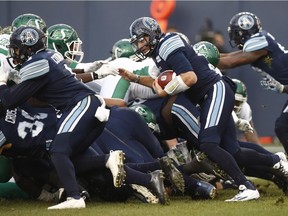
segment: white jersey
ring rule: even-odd
[[[0,69],[4,71],[7,75],[9,80],[13,80],[15,83],[19,83],[20,81],[19,75],[17,71],[11,67],[9,63],[8,62],[7,58],[8,54],[8,48],[5,46],[9,44],[10,36],[11,35],[5,34],[1,34],[0,37]],[[12,62],[11,63],[12,65]]]
[[[6,71],[4,72],[9,72],[9,71],[11,67],[10,67],[8,62],[7,59],[8,54],[8,50],[6,46],[7,45],[9,44],[9,35],[5,34],[1,34],[0,37],[0,66],[1,70]]]
[[[102,97],[111,98],[119,98],[123,99],[128,102],[137,98],[147,99],[150,98],[159,97],[152,90],[151,88],[135,83],[131,83],[120,76],[114,76],[110,75],[102,79],[102,84],[100,94]],[[136,74],[143,76],[150,76],[155,79],[159,74],[159,70],[152,59],[148,58],[140,62],[134,61],[128,58],[118,58],[108,63],[116,67],[126,69]]]
[[[250,122],[252,119],[252,111],[250,106],[247,102],[243,102],[242,106],[241,107],[240,111],[237,115],[238,118],[246,120]]]

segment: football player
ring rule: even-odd
[[[232,112],[233,119],[237,128],[244,133],[247,141],[260,144],[256,130],[254,134],[254,131],[252,119],[252,114],[251,109],[247,101],[247,92],[246,87],[242,81],[236,79],[233,79],[237,86],[235,96],[235,102],[234,109]],[[216,46],[209,42],[205,41],[202,41],[197,43],[193,46],[197,53],[204,55],[210,64],[212,64],[218,74],[222,75],[222,73],[217,66],[220,58],[220,54]]]
[[[48,201],[58,195],[57,193],[51,194],[41,188],[34,188],[31,192],[27,186],[27,181],[26,177],[32,178],[37,180],[36,182],[44,182],[48,184],[52,184],[47,176],[50,170],[49,161],[45,162],[48,159],[46,151],[51,147],[56,130],[57,119],[54,109],[48,108],[37,109],[33,108],[25,107],[30,113],[20,109],[8,110],[5,115],[0,119],[0,123],[2,131],[1,146],[0,151],[5,155],[12,158],[21,156],[21,163],[17,162],[17,175],[23,178],[17,177],[17,183],[23,186],[23,180],[25,183],[23,189],[36,198]],[[158,147],[160,154],[156,153],[155,157],[162,157],[159,161],[151,156],[145,158],[146,161],[151,163],[141,163],[144,158],[147,151],[143,151],[139,144],[144,142],[142,134],[147,135],[146,141],[156,143],[154,138],[148,140],[151,133],[143,119],[131,109],[125,108],[114,108],[111,109],[110,125],[106,124],[103,134],[105,132],[113,138],[109,138],[110,142],[116,143],[112,147],[110,144],[108,154],[117,145],[116,149],[123,149],[130,157],[128,163],[124,168],[127,174],[126,183],[134,188],[135,184],[144,186],[150,189],[156,196],[160,203],[166,204],[167,200],[167,196],[163,187],[163,174],[156,169],[163,169],[166,175],[177,190],[183,191],[184,181],[181,182],[182,175],[169,161],[167,157],[163,157],[163,151],[160,146]],[[107,161],[107,156],[104,155],[105,151],[96,146],[98,142],[98,138],[92,145],[93,150],[89,147],[89,151],[72,157],[73,162],[78,175],[89,172],[89,176],[95,176],[91,170],[103,166],[104,161]],[[213,191],[213,185],[203,185],[211,187],[206,190],[201,189],[204,186],[197,181],[190,180],[190,190],[193,186],[193,191],[197,191],[198,196],[204,198]],[[129,135],[124,129],[132,125],[128,122],[139,125],[141,130],[134,130]],[[139,146],[134,148],[129,142],[130,136],[138,136],[139,140],[133,144]],[[122,127],[124,131],[117,132],[114,128],[118,129]],[[145,174],[148,170],[155,171],[149,175]],[[13,119],[13,123],[5,121],[9,118]],[[23,133],[28,128],[32,128],[35,130],[29,130]],[[156,144],[149,149],[155,152],[152,148],[156,146]],[[141,156],[140,159],[131,155]],[[35,164],[31,167],[31,162]],[[128,148],[124,145],[130,145]],[[28,165],[23,168],[24,164]],[[35,171],[36,167],[38,171]]]
[[[35,27],[21,26],[14,31],[10,37],[9,52],[14,63],[21,68],[19,71],[21,82],[13,87],[9,87],[6,85],[8,77],[5,71],[1,70],[1,109],[14,108],[28,100],[29,98],[34,97],[51,105],[57,109],[62,115],[57,124],[58,132],[53,141],[53,146],[50,150],[51,159],[57,171],[59,177],[63,183],[69,197],[66,201],[55,206],[49,207],[49,209],[76,208],[85,208],[85,202],[80,196],[77,186],[74,167],[70,159],[71,155],[84,150],[88,148],[90,143],[87,145],[81,145],[82,141],[88,139],[93,140],[101,133],[109,116],[109,111],[105,109],[105,103],[103,99],[95,95],[95,92],[75,78],[74,74],[66,67],[62,55],[57,52],[51,50],[47,50],[47,36],[43,31]],[[123,182],[119,182],[119,187],[122,183]],[[73,119],[73,125],[70,124]],[[118,157],[124,157],[119,154]]]
[[[82,50],[82,42],[78,35],[77,31],[69,25],[65,24],[56,24],[49,27],[47,31],[48,37],[48,48],[57,51],[62,54],[65,60],[67,65],[72,69],[72,71],[76,73],[77,78],[81,80],[86,83],[98,92],[100,87],[94,83],[91,83],[91,81],[105,77],[109,75],[114,75],[118,74],[118,69],[107,64],[106,65],[107,61],[96,61],[89,63],[82,63],[83,58],[85,53]]]
[[[241,65],[250,64],[259,74],[263,76],[263,82],[267,87],[271,86],[270,89],[280,93],[287,93],[287,86],[288,82],[287,75],[287,63],[288,55],[285,49],[272,35],[263,29],[259,18],[254,14],[250,12],[241,12],[234,15],[229,22],[228,31],[231,47],[236,47],[240,50],[234,52],[221,54],[220,60],[217,66],[221,69],[233,68]],[[287,154],[288,150],[288,136],[287,129],[288,115],[286,111],[288,102],[284,106],[281,114],[277,119],[275,125],[275,132]],[[280,84],[276,85],[272,82],[267,82],[267,74],[275,79]]]
[[[205,57],[197,55],[194,49],[176,34],[163,34],[157,22],[153,19],[149,17],[141,17],[133,22],[130,27],[130,32],[131,42],[135,47],[135,54],[140,58],[145,59],[147,56],[152,57],[158,67],[162,71],[171,69],[179,75],[170,81],[164,90],[157,83],[157,79],[152,86],[159,96],[164,97],[168,95],[184,94],[191,102],[200,104],[200,129],[198,137],[200,150],[204,152],[224,170],[228,173],[239,187],[239,193],[234,197],[226,201],[246,201],[260,198],[259,193],[255,187],[243,174],[237,164],[232,155],[239,161],[242,157],[247,157],[247,151],[245,154],[239,149],[239,145],[236,139],[234,123],[231,115],[234,104],[234,94],[233,89],[235,85],[231,79],[225,76],[220,76],[211,69]],[[288,168],[284,162],[277,156],[270,158],[270,165],[284,173],[288,173]],[[121,74],[125,75],[125,70],[119,69]],[[268,165],[268,161],[262,160],[263,163]]]
[[[244,137],[240,138],[240,140],[258,144],[261,144],[256,130],[255,129],[252,119],[252,111],[250,106],[247,101],[248,94],[247,93],[247,89],[244,83],[238,79],[234,79],[232,80],[236,83],[237,87],[235,94],[235,100],[234,111],[239,119],[243,119],[249,122],[249,123],[253,129],[252,133],[249,131],[243,131],[243,133]]]
[[[3,71],[7,71],[5,70],[3,69]],[[3,146],[3,148],[4,148],[4,147]],[[15,149],[15,148],[14,147],[14,149]]]
[[[178,126],[183,124],[183,125],[180,130],[185,134],[184,137],[191,143],[197,143],[198,141],[198,136],[199,130],[198,121],[199,111],[196,107],[195,105],[191,104],[187,107],[187,101],[185,108],[180,108],[184,106],[182,105],[183,101],[187,100],[186,98],[178,95],[178,97],[175,101],[173,105],[171,110],[168,112],[172,112],[173,121],[173,125],[177,124]],[[215,64],[216,64],[219,59],[219,53],[217,49],[213,48],[213,46],[208,46],[207,42],[203,42],[200,46],[196,45],[202,50],[201,52],[198,48],[198,52],[205,56],[208,60],[212,60],[211,62]],[[273,154],[271,152],[267,153],[263,148],[261,149],[255,148],[255,145],[251,146],[248,147],[256,150],[261,153]],[[155,103],[152,102],[151,108],[155,108]],[[148,103],[152,101],[151,100],[147,100],[144,104],[150,104]],[[177,131],[177,128],[174,128],[174,129],[170,135],[174,133],[173,132]],[[133,78],[133,74],[129,74],[131,78]],[[286,193],[287,189],[282,190]],[[186,119],[187,120],[183,123],[181,122]],[[191,114],[190,114],[186,111],[189,110]],[[249,145],[245,145],[246,148]],[[158,111],[156,112],[160,112],[162,111]],[[190,127],[186,126],[190,125]],[[208,59],[207,57],[208,54]],[[242,142],[241,145],[242,147]]]

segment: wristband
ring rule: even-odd
[[[178,75],[173,79],[165,86],[164,91],[166,91],[167,94],[172,95],[179,94],[177,93],[183,92],[190,88],[190,87],[185,84],[180,75]]]
[[[98,74],[94,72],[92,72],[91,74],[92,76],[93,81],[94,80],[98,79]]]

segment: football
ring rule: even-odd
[[[159,74],[158,78],[157,76],[158,84],[164,89],[167,84],[173,79],[176,77],[176,73],[172,70],[167,70]]]

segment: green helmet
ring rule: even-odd
[[[239,114],[243,105],[244,102],[247,102],[248,97],[247,90],[247,89],[244,83],[241,81],[237,79],[232,79],[236,85],[237,87],[235,94],[235,99],[234,112],[235,110],[236,114]]]
[[[0,53],[6,56],[8,56],[8,55],[9,49],[8,51],[7,45],[11,44],[10,43],[10,34],[1,34],[0,37]]]
[[[131,58],[135,58],[134,50],[133,49],[131,44],[130,43],[129,39],[121,39],[114,44],[112,48],[112,60],[118,58],[122,57]]]
[[[15,18],[12,23],[11,26],[12,31],[14,31],[21,26],[32,26],[42,30],[45,34],[47,31],[47,27],[45,22],[42,18],[37,15],[33,14],[22,14]]]
[[[220,54],[218,48],[214,45],[211,43],[207,41],[201,41],[197,43],[192,47],[196,50],[195,51],[205,56],[209,63],[216,67],[218,63],[220,58]]]
[[[151,132],[155,132],[159,133],[160,131],[158,123],[157,125],[156,117],[152,110],[147,106],[143,104],[135,104],[129,107],[135,111],[141,116],[142,116],[145,121],[150,129],[153,131]]]
[[[70,26],[66,24],[56,24],[48,28],[48,48],[60,52],[66,59],[79,63],[81,62],[84,56],[84,52],[82,50],[82,42],[78,36],[78,35],[75,29]]]

